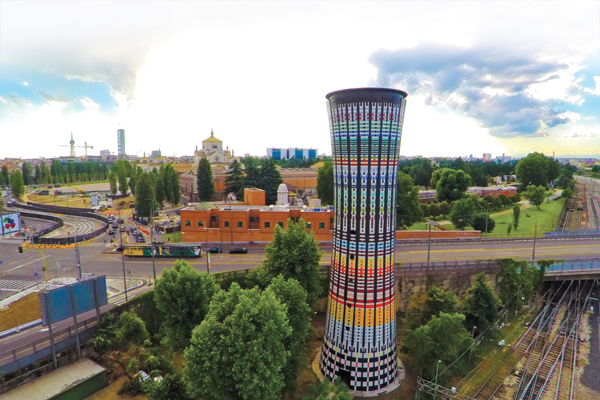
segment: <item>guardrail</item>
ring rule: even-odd
[[[102,222],[105,225],[100,228],[85,235],[69,237],[70,238],[43,238],[42,235],[34,236],[34,244],[44,244],[65,245],[71,243],[76,243],[85,241],[99,236],[108,230],[108,219],[103,216],[95,214],[92,210],[86,209],[76,208],[60,207],[28,202],[27,204],[15,203],[16,207],[40,212],[55,213],[78,216],[97,220]],[[60,218],[51,216],[46,217],[58,218],[60,221]],[[43,234],[49,233],[48,231]]]
[[[17,371],[34,363],[52,355],[50,337],[45,337],[14,349],[7,352],[0,353],[0,372],[7,374]],[[71,326],[54,332],[55,349],[57,353],[66,349],[76,344],[75,326]],[[95,316],[77,323],[81,342],[89,339],[93,337],[97,323],[97,317]]]

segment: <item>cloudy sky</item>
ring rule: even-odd
[[[72,131],[77,145],[93,145],[92,155],[104,149],[117,152],[116,129],[125,128],[127,154],[141,154],[160,148],[164,155],[191,155],[211,131],[237,154],[265,155],[267,147],[314,147],[321,153],[331,153],[324,95],[331,91],[354,87],[378,86],[404,89],[409,94],[400,154],[431,156],[480,155],[485,152],[521,156],[535,150],[558,155],[600,155],[600,1],[449,1],[323,2],[87,1],[0,1],[0,158],[69,155],[68,142]]]

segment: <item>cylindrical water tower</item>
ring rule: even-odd
[[[333,380],[337,375],[354,391],[375,391],[390,386],[398,376],[396,338],[394,254],[395,246],[397,170],[403,120],[407,94],[399,90],[380,88],[359,88],[333,92],[326,95],[334,161],[335,222],[333,230],[333,246],[329,295],[324,341],[320,357],[320,369],[326,377]]]

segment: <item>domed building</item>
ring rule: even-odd
[[[205,156],[211,164],[227,165],[233,163],[234,160],[240,161],[241,157],[234,157],[233,151],[229,151],[228,146],[224,151],[223,146],[223,141],[215,137],[212,129],[211,132],[211,136],[208,138],[202,141],[202,148],[199,150],[197,146],[194,154],[194,164],[198,165],[199,161]]]

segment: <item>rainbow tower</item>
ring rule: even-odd
[[[353,391],[373,391],[385,388],[394,382],[398,374],[396,339],[394,254],[395,246],[397,170],[403,120],[407,93],[398,90],[379,88],[361,88],[336,91],[327,95],[334,164],[335,218],[328,307],[323,346],[320,357],[320,368],[324,375],[332,380],[338,375]]]

